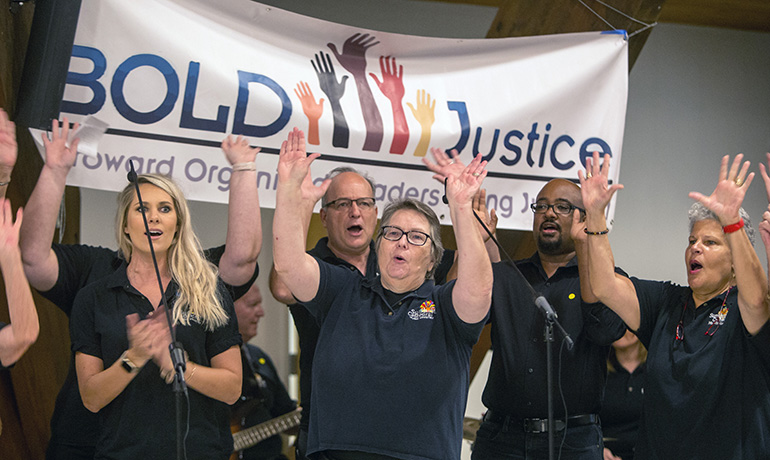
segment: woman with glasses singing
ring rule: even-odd
[[[594,294],[621,317],[648,349],[646,385],[636,459],[767,459],[770,452],[770,316],[767,279],[752,245],[753,230],[741,205],[755,173],[748,174],[749,162],[741,163],[741,154],[730,165],[728,155],[723,158],[717,187],[709,197],[693,191],[689,196],[697,201],[690,210],[690,233],[685,253],[688,286],[618,276],[613,273],[613,257],[607,236],[604,210],[615,191],[623,187],[618,184],[608,186],[609,157],[605,155],[603,167],[599,165],[599,155],[587,160],[587,178],[580,174],[583,202],[586,207],[590,280]]]
[[[478,156],[458,178],[449,178],[447,193],[458,250],[458,279],[437,288],[430,277],[442,254],[438,218],[428,206],[411,199],[389,204],[384,211],[376,246],[380,276],[367,282],[344,268],[333,266],[305,254],[306,229],[315,203],[324,193],[327,181],[317,188],[312,182],[309,167],[318,154],[306,156],[303,132],[295,129],[281,147],[273,234],[275,268],[282,281],[318,320],[321,330],[313,364],[313,388],[309,430],[308,454],[316,454],[319,459],[460,459],[462,424],[469,380],[469,361],[473,344],[477,341],[491,305],[492,269],[472,212],[472,199],[487,172]]]

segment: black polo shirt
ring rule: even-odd
[[[52,248],[58,259],[59,271],[56,284],[49,290],[40,294],[53,303],[69,317],[71,313],[74,300],[78,292],[87,285],[102,279],[116,272],[124,261],[116,251],[107,248],[84,245],[69,245],[53,244]],[[77,385],[74,358],[71,356],[68,373],[57,397],[51,421],[51,445],[61,444],[73,446],[94,446],[99,435],[98,417],[86,409],[83,405]],[[244,285],[235,287],[226,285],[235,300],[248,291],[258,274],[259,267],[257,266],[251,280]],[[204,251],[207,259],[217,265],[224,251],[224,245]]]
[[[544,339],[545,319],[535,304],[530,290],[510,262],[493,263],[494,283],[490,322],[493,353],[488,380],[482,396],[482,401],[486,407],[497,413],[517,419],[532,418],[547,418],[547,381],[546,348]],[[573,258],[566,266],[558,268],[552,277],[547,278],[537,253],[530,258],[516,262],[516,266],[535,290],[546,298],[559,316],[559,321],[575,343],[572,351],[563,347],[561,334],[554,327],[553,362],[553,383],[561,388],[569,415],[599,413],[606,374],[606,361],[611,343],[625,334],[625,325],[617,315],[602,304],[581,304],[577,259]],[[558,400],[554,400],[555,417],[564,417],[564,405]]]
[[[611,450],[614,455],[620,457],[624,460],[633,460],[643,403],[645,376],[645,363],[641,363],[631,374],[619,364],[613,352],[609,360],[615,370],[608,373],[602,407],[600,415],[602,430],[605,440],[604,445]]]
[[[99,411],[100,435],[96,447],[96,458],[134,459],[151,458],[171,459],[176,456],[176,416],[175,396],[171,386],[161,378],[159,368],[153,361],[149,361],[119,395]],[[126,328],[126,316],[137,312],[142,320],[154,309],[153,305],[128,282],[125,261],[115,273],[85,287],[78,294],[73,305],[70,330],[73,353],[80,352],[102,359],[105,368],[111,366],[129,346]],[[189,432],[186,443],[188,459],[205,459],[228,458],[232,450],[232,438],[230,430],[230,409],[228,405],[189,388]],[[211,332],[193,318],[188,326],[176,325],[176,338],[183,346],[192,362],[210,367],[212,358],[242,343],[233,304],[222,283],[219,289],[223,307],[229,318],[228,323]],[[167,306],[172,309],[177,294],[177,284],[172,281],[165,292]]]
[[[320,330],[320,326],[313,316],[298,302],[289,306],[298,334],[300,349],[299,363],[300,377],[300,395],[302,410],[301,428],[307,431],[309,422],[312,386],[311,382],[313,359]],[[373,240],[370,244],[370,249],[367,261],[365,276],[353,265],[335,255],[328,246],[328,237],[323,237],[317,243],[315,247],[307,252],[313,256],[332,265],[345,267],[367,279],[375,279],[379,273],[375,244]],[[454,250],[445,250],[441,262],[435,271],[436,284],[443,284],[454,259]]]
[[[245,344],[240,347],[243,367],[243,381],[241,397],[237,403],[232,406],[233,422],[237,421],[241,424],[239,431],[273,419],[291,411],[296,408],[296,404],[290,397],[280,378],[271,358],[259,347],[249,344]],[[241,452],[239,458],[243,460],[272,460],[285,457],[281,455],[283,444],[281,436],[276,434]]]
[[[636,459],[770,459],[770,321],[754,336],[749,335],[744,327],[737,301],[738,293],[736,287],[712,299],[695,309],[690,288],[667,282],[648,281],[632,278],[639,302],[641,323],[637,335],[648,350],[645,393]],[[682,340],[676,340],[676,329],[681,319],[684,332]],[[723,324],[716,328],[722,308],[726,306],[726,315],[722,315]]]

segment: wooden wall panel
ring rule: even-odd
[[[66,375],[70,357],[68,323],[64,314],[33,291],[40,322],[40,335],[37,341],[9,372],[0,373],[0,415],[3,429],[0,436],[0,458],[43,460],[50,433],[50,420],[57,393]],[[19,3],[2,0],[0,4],[0,106],[14,119],[16,102],[34,11],[34,2]],[[17,138],[19,153],[7,194],[14,208],[25,205],[38,177],[43,162],[26,128],[17,126]],[[63,241],[78,242],[79,208],[79,197],[77,189],[68,188],[65,197],[67,205],[67,233]],[[0,293],[0,320],[8,321],[8,311],[4,288]]]

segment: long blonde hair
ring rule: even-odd
[[[172,311],[175,324],[189,325],[191,320],[197,320],[210,331],[227,323],[228,316],[224,309],[217,288],[218,268],[204,258],[200,243],[192,228],[187,201],[178,185],[169,177],[158,174],[142,174],[137,177],[138,185],[150,184],[166,192],[172,198],[177,217],[176,234],[168,252],[168,263],[171,277],[178,284],[178,294]],[[116,232],[120,256],[130,262],[134,245],[124,230],[126,226],[128,212],[135,195],[134,184],[129,184],[118,194],[118,207],[116,215]]]

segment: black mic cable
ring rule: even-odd
[[[524,276],[508,253],[499,242],[483,220],[479,216],[474,209],[473,212],[474,216],[484,230],[496,245],[501,252],[505,255],[508,261],[529,290],[536,306],[541,310],[548,320],[553,320],[555,325],[560,331],[564,339],[569,350],[573,349],[574,342],[566,331],[558,321],[558,315],[544,296],[536,291]],[[448,205],[449,201],[446,192],[448,179],[446,176],[443,182],[444,186],[444,193],[442,197],[442,202]]]

